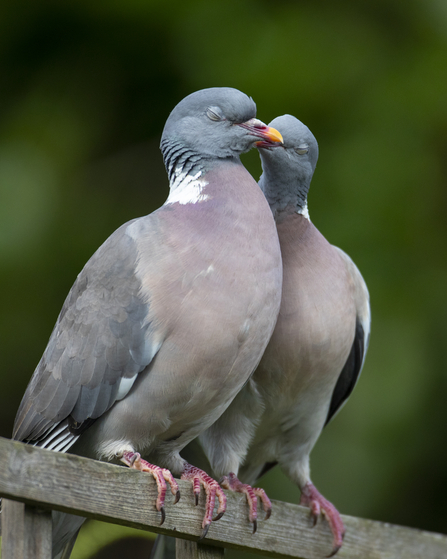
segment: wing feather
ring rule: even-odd
[[[364,362],[369,342],[371,317],[370,310],[369,293],[365,282],[360,272],[350,257],[343,251],[337,247],[333,247],[336,248],[345,263],[354,286],[354,293],[356,312],[356,326],[354,339],[350,353],[337,381],[334,389],[325,424],[326,425],[341,408],[352,392],[360,375]]]
[[[111,407],[117,399],[124,397],[130,390],[137,376],[150,362],[160,346],[153,341],[153,327],[148,319],[149,297],[142,297],[140,281],[135,273],[139,257],[135,241],[127,232],[129,224],[125,224],[111,235],[92,257],[79,275],[67,297],[57,321],[44,354],[34,373],[23,398],[15,422],[13,438],[53,449],[68,449],[82,431]],[[140,220],[148,220],[145,226],[150,229],[152,216],[148,216]]]

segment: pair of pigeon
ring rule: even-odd
[[[202,525],[204,536],[212,520],[216,497],[219,503],[216,519],[224,513],[227,499],[220,485],[202,470],[186,462],[178,453],[198,436],[215,476],[223,476],[222,487],[246,493],[250,519],[256,528],[258,495],[268,516],[272,507],[264,491],[242,482],[237,476],[251,484],[276,462],[302,490],[301,503],[309,506],[315,520],[322,511],[329,522],[334,537],[333,554],[341,547],[344,530],[339,513],[317,490],[310,480],[309,455],[321,431],[352,391],[361,369],[369,338],[370,311],[367,287],[355,265],[345,253],[329,244],[308,219],[307,194],[318,156],[318,144],[309,129],[291,115],[280,117],[267,126],[257,119],[255,102],[240,91],[229,88],[212,88],[195,92],[181,101],[168,116],[160,146],[171,185],[166,204],[148,216],[132,220],[115,231],[88,261],[67,296],[45,351],[29,383],[16,417],[13,438],[45,448],[119,462],[154,475],[159,490],[156,505],[164,521],[164,502],[167,489],[180,498],[174,475],[191,480],[197,500],[201,483],[207,491],[206,512]],[[68,558],[83,518],[53,512],[53,558]],[[238,156],[255,146],[260,150],[263,173],[258,185],[242,165]]]

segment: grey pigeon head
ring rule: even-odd
[[[192,93],[181,101],[172,111],[165,125],[161,141],[161,147],[168,173],[175,167],[179,170],[183,170],[184,160],[187,159],[194,162],[194,166],[207,170],[215,160],[236,157],[254,147],[256,141],[263,140],[268,146],[281,141],[281,137],[256,118],[256,106],[253,100],[243,93],[233,88],[209,88]],[[189,168],[185,171],[190,172]]]
[[[274,119],[269,125],[279,131],[283,138],[283,146],[273,149],[262,141],[256,144],[259,149],[263,171],[259,184],[267,198],[274,214],[287,208],[293,208],[300,213],[307,214],[307,197],[310,184],[318,159],[318,143],[309,128],[296,118],[290,115],[284,115]]]

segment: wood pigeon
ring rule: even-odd
[[[333,505],[322,496],[310,481],[309,456],[323,428],[340,408],[353,390],[363,365],[370,335],[370,310],[368,290],[360,272],[347,254],[327,241],[309,219],[307,195],[318,157],[318,144],[310,130],[293,116],[285,115],[275,119],[269,125],[278,129],[283,136],[284,146],[272,150],[264,140],[258,143],[263,171],[259,184],[268,201],[276,222],[283,260],[283,288],[280,312],[274,332],[261,361],[253,376],[228,409],[199,439],[216,476],[225,475],[222,486],[246,493],[250,506],[250,519],[256,523],[256,494],[260,494],[265,509],[270,512],[269,502],[263,492],[239,481],[238,476],[250,485],[276,463],[301,490],[301,504],[309,506],[315,521],[321,512],[328,519],[334,538],[333,555],[341,548],[344,530],[340,515]]]
[[[202,482],[207,492],[207,509],[203,524],[203,535],[211,523],[216,494],[219,500],[218,518],[224,513],[226,496],[215,480],[180,457],[179,452],[223,413],[257,366],[272,333],[279,310],[282,279],[280,247],[272,214],[261,190],[239,160],[239,155],[251,149],[259,139],[271,146],[281,144],[281,135],[255,118],[256,106],[252,99],[232,88],[211,88],[190,94],[173,109],[166,123],[161,140],[161,148],[170,183],[170,193],[164,205],[150,215],[133,220],[119,227],[89,260],[77,278],[64,303],[46,349],[30,381],[15,419],[13,438],[48,449],[73,453],[101,460],[120,460],[130,467],[152,473],[158,485],[159,493],[156,505],[164,520],[164,501],[167,485],[178,500],[178,487],[171,473],[192,481],[196,495]],[[53,557],[68,557],[83,519],[61,513],[53,513]]]

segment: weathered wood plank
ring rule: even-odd
[[[178,538],[176,541],[176,559],[224,559],[224,548],[221,548],[213,546],[209,546],[199,543]]]
[[[52,555],[52,526],[51,511],[38,508],[27,505],[25,507],[25,535],[24,546],[25,552],[24,559],[51,559]]]
[[[201,524],[204,513],[204,496],[203,492],[198,506],[194,507],[191,483],[179,481],[182,499],[174,506],[170,493],[167,499],[165,524],[159,527],[160,515],[155,509],[156,484],[150,475],[72,455],[64,455],[0,438],[0,495],[45,508],[51,508],[155,532],[197,541],[201,533]],[[272,517],[266,522],[259,522],[257,534],[253,535],[247,517],[247,508],[244,495],[227,492],[228,508],[222,519],[212,524],[206,539],[208,544],[245,550],[273,557],[295,557],[305,559],[320,559],[331,552],[332,538],[326,522],[320,522],[314,529],[307,509],[296,505],[274,501]],[[337,556],[341,559],[382,559],[411,558],[437,559],[447,556],[447,536],[361,519],[343,516],[347,531],[343,548]]]
[[[2,539],[2,559],[51,559],[51,533],[52,527],[51,516],[51,512],[27,505],[21,502],[5,499],[2,506],[2,523],[4,532]]]
[[[4,499],[2,502],[2,554],[1,552],[2,559],[24,559],[25,524],[25,507],[24,503]]]

